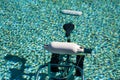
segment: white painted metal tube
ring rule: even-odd
[[[53,53],[60,54],[71,54],[69,55],[77,54],[81,54],[79,53],[84,52],[84,48],[74,43],[62,42],[51,42],[50,44],[46,45],[44,45],[44,48],[49,51]],[[83,55],[83,54],[82,53],[82,55]]]
[[[82,12],[80,11],[68,10],[61,10],[61,13],[66,14],[79,16],[82,15]]]

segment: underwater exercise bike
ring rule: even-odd
[[[78,76],[83,80],[84,80],[83,67],[83,63],[85,55],[77,55],[76,58],[76,62],[75,62],[72,60],[70,59],[74,56],[68,54],[60,55],[62,54],[57,54],[57,51],[56,53],[52,53],[51,60],[50,62],[46,63],[45,64],[40,66],[37,72],[35,77],[36,79],[37,80],[76,80],[74,79],[76,75],[78,78]],[[64,24],[63,27],[63,28],[65,31],[66,32],[65,35],[67,38],[67,44],[69,45],[71,41],[70,38],[70,34],[73,30],[74,29],[74,25],[71,23],[66,23],[68,24]],[[87,53],[91,53],[92,49],[88,49],[84,48],[84,52]],[[59,46],[58,43],[57,46]]]

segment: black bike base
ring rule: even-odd
[[[83,71],[83,64],[85,55],[77,55],[76,58],[76,65],[79,66]],[[82,76],[82,75],[79,70],[80,69],[76,69],[76,71],[75,75],[78,76]]]
[[[59,54],[54,54],[53,52],[50,63],[53,64],[59,64]],[[54,66],[51,66],[51,71],[54,72],[58,72],[59,71],[58,67]]]

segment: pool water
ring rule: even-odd
[[[36,73],[40,65],[44,64],[44,62],[49,62],[50,60],[51,53],[44,50],[43,45],[49,43],[53,41],[62,41],[62,42],[66,41],[65,35],[65,31],[64,31],[62,26],[66,23],[72,22],[75,26],[75,28],[71,34],[71,41],[76,43],[87,48],[93,48],[92,54],[90,55],[86,55],[84,62],[84,74],[85,80],[119,80],[120,78],[120,23],[120,1],[118,0],[0,0],[0,80],[34,80],[35,76]],[[60,13],[62,9],[67,9],[79,11],[82,11],[82,15],[80,16],[69,15]],[[78,80],[80,79],[75,79]]]

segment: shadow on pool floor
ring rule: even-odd
[[[21,62],[22,64],[21,68],[20,69],[16,69],[14,68],[10,69],[10,71],[11,75],[10,80],[27,80],[23,78],[23,75],[27,75],[31,77],[29,78],[32,79],[30,78],[36,74],[34,73],[30,73],[28,74],[24,73],[24,69],[28,67],[25,66],[26,60],[25,58],[21,58],[17,56],[12,55],[8,55],[4,57],[5,60],[10,61],[17,62]]]

